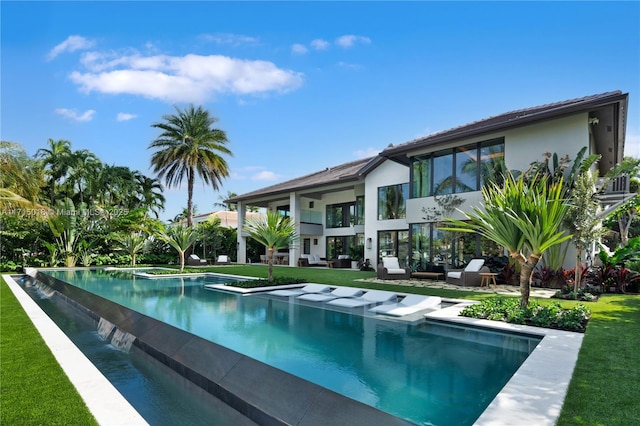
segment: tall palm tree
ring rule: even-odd
[[[136,177],[139,207],[144,207],[151,211],[157,219],[159,216],[159,212],[164,210],[165,197],[163,195],[163,188],[158,179],[148,177],[137,172]]]
[[[192,227],[193,217],[193,190],[196,174],[207,184],[211,185],[214,190],[218,190],[222,179],[229,176],[228,166],[221,154],[232,155],[231,151],[224,145],[228,142],[225,132],[211,126],[218,120],[200,106],[196,108],[192,105],[183,110],[176,107],[177,114],[163,116],[164,122],[154,124],[151,126],[162,130],[160,136],[150,144],[148,148],[156,150],[151,159],[151,166],[160,179],[164,177],[168,187],[179,186],[186,177],[188,198],[187,203],[187,225]]]
[[[233,203],[228,204],[223,201],[236,197],[238,194],[235,193],[231,191],[227,191],[227,192],[226,196],[221,194],[218,196],[219,202],[214,203],[214,207],[221,207],[228,210],[229,211],[233,212],[237,210],[237,205]]]
[[[546,176],[529,182],[523,174],[516,178],[511,174],[506,173],[503,184],[489,183],[483,187],[484,209],[475,206],[472,213],[465,213],[466,221],[447,219],[448,226],[443,229],[461,232],[474,232],[505,247],[511,257],[521,265],[520,281],[521,305],[528,306],[529,302],[531,279],[534,269],[546,249],[570,239],[571,235],[564,232],[561,228],[562,223],[568,208],[563,195],[563,183],[561,179],[548,184]]]
[[[90,186],[90,182],[98,176],[102,166],[102,164],[96,155],[86,149],[73,151],[68,160],[68,176],[66,182],[68,197],[73,197],[76,187],[77,202],[82,203],[86,201],[85,196]]]
[[[44,182],[43,171],[38,161],[31,159],[19,144],[11,142],[6,142],[2,141],[0,145],[0,208],[3,210],[9,210],[15,208],[44,208],[37,203],[40,201],[41,187]]]
[[[56,187],[56,183],[66,175],[68,163],[71,156],[71,142],[64,140],[58,140],[48,139],[49,149],[39,149],[36,153],[36,157],[42,159],[42,164],[47,170],[49,177],[48,182],[50,203],[53,207],[55,201]]]
[[[268,280],[273,282],[273,253],[280,249],[288,247],[294,243],[298,238],[295,228],[295,223],[293,223],[289,217],[282,216],[276,212],[271,211],[267,211],[266,216],[257,217],[248,219],[244,226],[244,230],[256,241],[262,244],[267,248],[268,254]]]

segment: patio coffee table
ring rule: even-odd
[[[438,272],[415,272],[411,273],[411,278],[423,278],[440,279],[440,277],[444,278],[444,273]]]

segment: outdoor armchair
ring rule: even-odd
[[[464,269],[449,270],[446,275],[446,282],[451,284],[468,287],[473,286],[480,286],[481,280],[480,273],[490,272],[489,268],[484,265],[484,259],[472,259]]]
[[[387,280],[402,279],[410,279],[410,274],[411,272],[409,268],[400,268],[398,257],[384,257],[381,262],[377,267],[377,278]]]
[[[188,265],[193,266],[197,266],[208,265],[208,261],[204,259],[199,258],[196,254],[192,254],[188,256],[186,260]]]

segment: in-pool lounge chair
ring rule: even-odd
[[[437,296],[407,295],[400,302],[391,304],[385,304],[374,307],[368,310],[375,313],[396,316],[402,316],[411,314],[419,311],[436,307],[441,304],[441,298]]]
[[[409,268],[401,268],[399,265],[399,261],[397,257],[382,257],[382,263],[377,266],[377,277],[384,280],[403,279],[410,279],[410,274],[411,272]]]
[[[448,270],[446,277],[446,282],[451,284],[468,287],[471,286],[480,286],[482,278],[479,273],[490,272],[489,268],[484,265],[484,259],[471,259],[464,270]]]
[[[320,302],[328,302],[328,301],[340,298],[351,298],[360,296],[363,292],[362,290],[357,288],[351,287],[337,287],[329,293],[325,294],[304,294],[298,297],[298,299],[307,301]]]
[[[208,261],[204,259],[199,258],[196,254],[192,254],[188,256],[187,260],[187,264],[191,266],[197,266],[208,265]]]
[[[328,294],[331,287],[326,285],[320,284],[308,284],[302,288],[290,289],[285,289],[275,290],[268,293],[270,295],[280,296],[283,297],[296,296],[304,294],[320,293],[324,293]]]
[[[337,306],[349,308],[353,308],[373,305],[377,305],[383,303],[391,303],[397,301],[397,294],[389,291],[375,290],[370,290],[363,294],[362,296],[354,298],[341,298],[328,301],[327,304]]]

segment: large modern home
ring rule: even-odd
[[[533,161],[542,161],[545,153],[556,153],[559,157],[568,156],[572,161],[583,147],[587,147],[587,154],[601,154],[597,172],[602,176],[623,159],[628,94],[615,91],[505,113],[397,145],[391,145],[374,157],[343,164],[235,197],[226,201],[237,204],[239,215],[238,229],[242,229],[247,206],[256,206],[276,211],[293,219],[300,237],[300,244],[288,249],[290,266],[295,264],[302,255],[315,255],[327,259],[335,259],[342,255],[369,260],[373,266],[383,257],[398,256],[401,264],[421,269],[429,265],[458,266],[475,257],[501,254],[500,247],[473,234],[454,235],[438,228],[444,217],[463,218],[459,212],[482,205],[481,189],[484,183],[496,178],[504,170],[527,170]],[[623,180],[607,188],[606,203],[610,206],[624,199],[629,184]],[[246,258],[246,233],[238,232],[238,262],[243,263],[256,260]],[[567,256],[569,268],[575,257]]]

